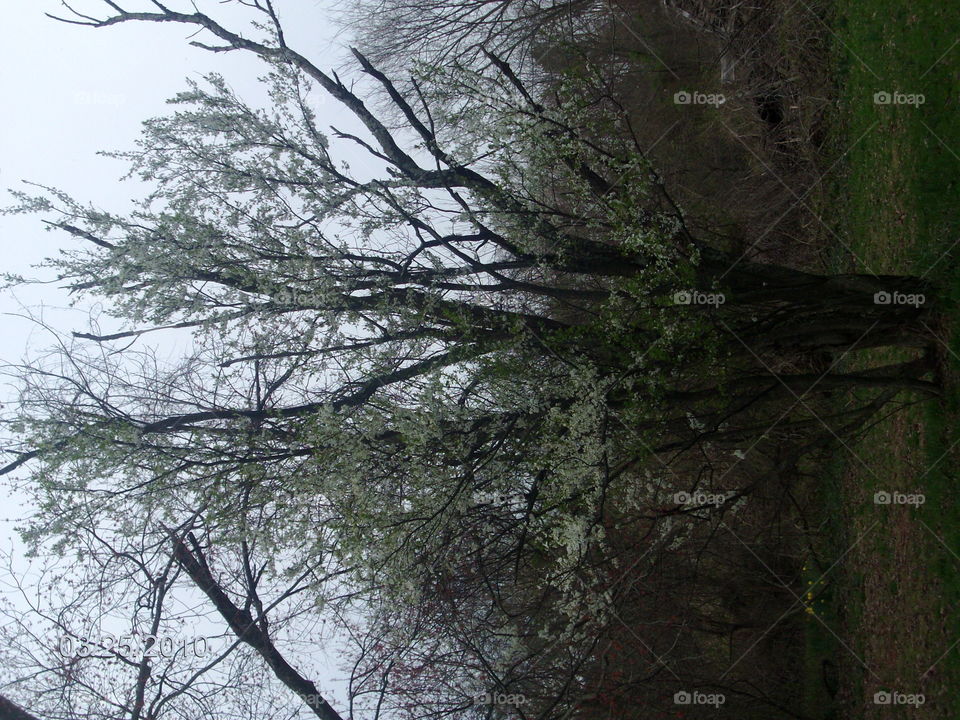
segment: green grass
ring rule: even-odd
[[[960,40],[960,4],[929,0],[837,0],[833,24],[836,41],[835,72],[841,94],[831,146],[836,168],[828,180],[838,247],[837,264],[851,270],[888,274],[921,274],[931,281],[945,316],[944,328],[935,328],[943,342],[942,367],[945,395],[941,401],[913,405],[878,424],[845,458],[845,468],[823,482],[823,513],[839,513],[823,549],[826,554],[844,552],[861,532],[868,534],[834,571],[833,609],[839,633],[871,668],[871,673],[848,661],[842,682],[851,698],[841,717],[907,717],[910,708],[877,708],[868,701],[876,687],[919,686],[930,696],[919,717],[960,717],[960,647],[941,657],[960,636],[960,559],[960,505],[957,501],[960,433],[960,396],[958,392],[960,333],[950,331],[960,325],[960,274],[957,261],[960,236]],[[919,509],[890,511],[869,502],[877,489],[922,490],[928,501]],[[810,667],[824,654],[844,651],[814,635],[807,641]],[[875,104],[874,95],[879,92],[924,96],[923,104]],[[810,688],[806,702],[809,715],[829,718],[829,707],[817,714],[818,693]],[[891,354],[875,353],[856,362],[891,361]],[[917,670],[936,663],[935,673],[922,679]]]

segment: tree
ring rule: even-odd
[[[6,720],[36,720],[36,718],[3,696],[0,696],[0,715]]]
[[[50,514],[34,519],[26,536],[37,546],[82,547],[101,526],[153,555],[146,584],[188,583],[285,685],[309,696],[306,682],[280,654],[259,588],[269,579],[277,596],[307,595],[341,619],[365,612],[357,637],[355,712],[402,711],[417,717],[504,712],[465,704],[476,693],[544,687],[533,717],[576,707],[584,665],[595,653],[618,579],[604,540],[617,517],[644,521],[646,548],[660,551],[681,541],[675,520],[710,529],[711,513],[674,500],[738,466],[730,498],[748,495],[764,475],[788,472],[807,454],[849,435],[901,391],[937,394],[929,374],[934,291],[919,278],[815,273],[743,259],[696,236],[610,101],[596,94],[591,71],[558,79],[549,98],[531,91],[508,61],[488,49],[471,67],[430,67],[403,92],[360,52],[353,52],[359,68],[382,88],[407,127],[392,131],[350,86],[288,46],[273,2],[242,2],[263,21],[260,40],[229,30],[204,12],[180,13],[155,0],[140,12],[106,1],[105,18],[75,13],[59,19],[95,29],[130,22],[179,23],[215,38],[192,42],[214,52],[251,51],[270,65],[271,110],[249,108],[215,75],[174,98],[175,113],[148,121],[139,148],[122,156],[155,189],[129,217],[90,208],[51,188],[36,196],[20,193],[16,212],[36,212],[86,246],[48,263],[73,292],[106,298],[123,328],[77,333],[47,356],[8,370],[22,384],[21,400],[4,422],[16,437],[3,473],[26,472],[24,486]],[[321,130],[307,98],[315,85],[353,112],[366,134]],[[927,350],[916,359],[856,372],[836,370],[841,355],[878,345]],[[192,345],[178,364],[166,367],[144,344],[155,332],[192,331]],[[380,168],[376,177],[354,176],[336,154],[345,142],[361,147]],[[450,675],[424,699],[424,671],[441,658]],[[839,410],[822,404],[823,394],[853,389],[855,402]],[[218,579],[205,558],[213,551],[231,559]],[[142,702],[114,702],[124,717],[140,717]],[[155,708],[164,704],[171,672],[155,688]],[[433,639],[426,656],[412,657],[422,639]]]

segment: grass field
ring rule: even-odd
[[[960,341],[955,330],[958,321],[960,224],[960,4],[931,0],[838,0],[832,20],[839,99],[831,142],[829,216],[824,215],[835,247],[834,268],[879,274],[914,274],[930,280],[946,312],[943,326],[930,329],[940,338],[939,370],[945,393],[939,401],[917,403],[906,397],[870,427],[863,437],[840,450],[836,465],[825,472],[819,487],[820,528],[813,538],[816,551],[808,563],[821,600],[808,620],[805,716],[829,718],[960,718],[960,504],[957,496],[960,461]],[[875,503],[875,492],[923,494],[920,506]],[[876,704],[873,697],[880,692],[924,695],[923,705]],[[873,352],[872,357],[846,360],[849,364],[896,360]],[[835,672],[839,680],[833,689],[823,678]]]

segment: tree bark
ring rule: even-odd
[[[193,553],[180,538],[170,535],[174,545],[174,559],[211,601],[237,637],[255,649],[264,659],[276,677],[295,693],[321,720],[343,720],[339,713],[323,698],[315,684],[301,675],[282,656],[265,630],[258,625],[248,610],[237,607],[212,576],[197,546]]]
[[[41,719],[33,715],[11,701],[4,696],[0,694],[0,720],[39,720]]]

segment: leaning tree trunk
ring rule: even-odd
[[[703,251],[698,276],[705,289],[724,293],[724,314],[730,318],[727,328],[757,352],[838,352],[887,346],[926,348],[932,344],[935,308],[933,288],[921,278],[906,276],[856,274],[819,275],[782,266],[742,260],[728,253],[708,249]]]

